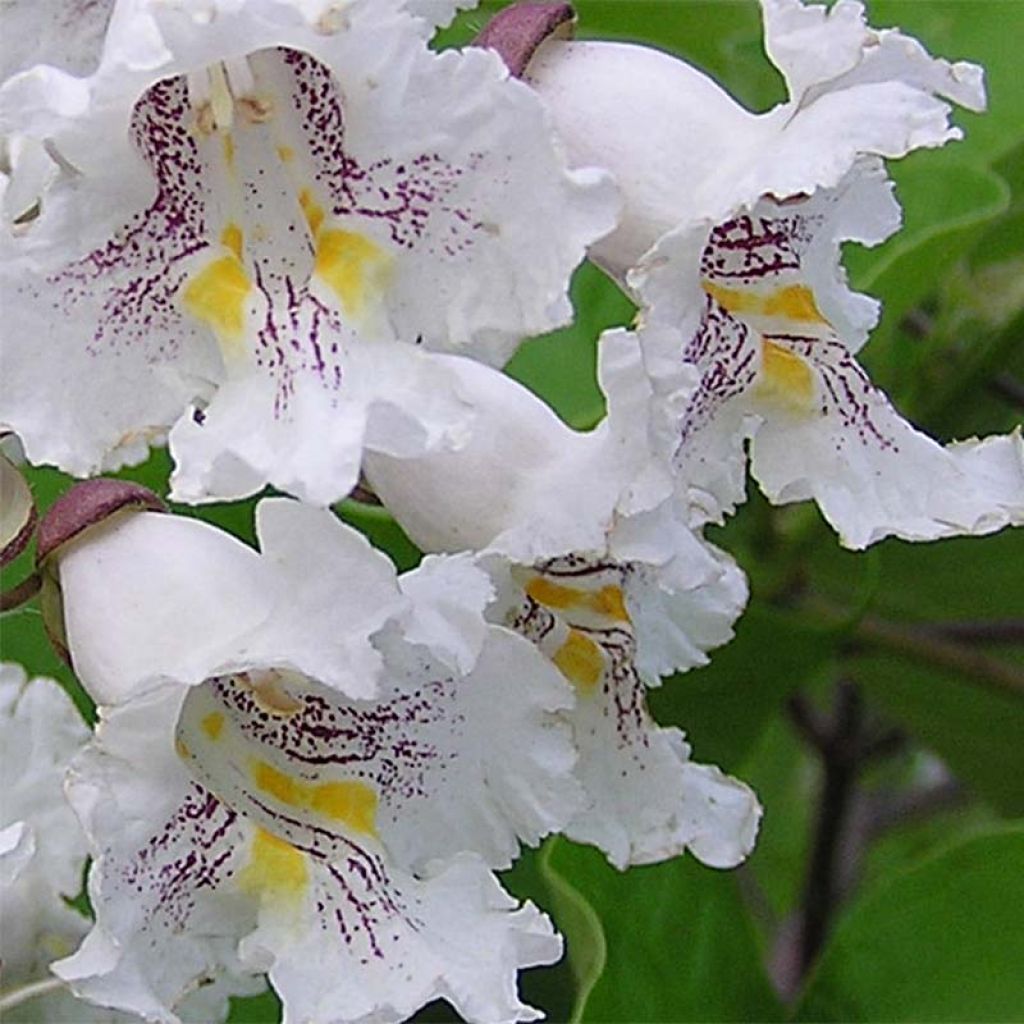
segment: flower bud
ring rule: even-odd
[[[36,559],[42,582],[40,601],[45,629],[52,644],[61,658],[71,666],[66,633],[59,570],[60,557],[72,542],[79,544],[86,540],[87,534],[100,532],[99,527],[109,527],[114,519],[129,511],[166,511],[166,506],[152,491],[135,483],[111,479],[94,479],[76,484],[56,501],[43,518],[39,526]]]
[[[34,533],[37,521],[35,506],[31,490],[20,472],[4,453],[0,452],[0,566],[8,564],[22,552]]]

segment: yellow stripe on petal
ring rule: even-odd
[[[310,800],[311,808],[332,819],[342,821],[363,834],[373,835],[376,831],[375,820],[377,805],[377,795],[371,787],[358,781],[325,782],[312,788]]]
[[[299,193],[299,203],[312,235],[316,240],[325,219],[325,214],[322,206],[314,197],[309,188],[302,188]],[[290,152],[289,147],[282,147]]]
[[[232,252],[237,259],[241,260],[243,248],[243,243],[244,237],[241,229],[236,223],[230,222],[221,233],[221,243]]]
[[[308,883],[309,872],[305,854],[286,841],[262,829],[258,829],[253,839],[249,862],[238,875],[238,883],[241,889],[249,894],[289,898],[293,899],[301,895]]]
[[[534,577],[525,586],[526,593],[536,602],[548,608],[559,610],[582,609],[616,621],[626,622],[630,621],[625,605],[621,588],[612,585],[604,586],[595,592],[554,583],[544,577]]]
[[[188,281],[182,294],[182,302],[187,311],[213,330],[221,346],[226,362],[243,356],[247,302],[254,287],[238,256],[233,251],[212,260]],[[241,246],[241,232],[238,233],[238,245]]]
[[[222,732],[224,725],[224,715],[219,712],[209,712],[202,720],[200,724],[203,731],[210,740],[216,742],[219,738]]]
[[[356,781],[340,781],[315,784],[295,779],[265,761],[254,761],[251,767],[253,780],[258,788],[289,807],[310,809],[332,820],[341,822],[358,832],[369,835],[376,834],[375,818],[377,806],[377,794],[369,785]]]
[[[767,339],[763,339],[761,372],[755,389],[759,398],[781,403],[793,410],[807,412],[814,406],[815,388],[813,372],[805,360],[782,346]]]
[[[566,640],[552,656],[552,661],[565,677],[575,686],[584,693],[592,691],[600,680],[605,666],[604,655],[597,643],[578,630],[571,629]]]
[[[360,233],[335,228],[321,231],[317,239],[315,271],[336,295],[346,313],[355,318],[361,318],[387,287],[392,261],[392,257],[373,241]]]
[[[813,292],[804,285],[791,285],[776,289],[765,294],[746,289],[729,288],[705,281],[702,288],[726,311],[740,315],[779,317],[801,323],[827,323],[817,306]]]

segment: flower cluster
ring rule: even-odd
[[[33,907],[3,939],[4,989],[55,974],[52,1019],[223,1020],[228,997],[274,987],[290,1021],[401,1021],[439,997],[472,1022],[535,1019],[517,993],[518,970],[559,959],[563,942],[539,908],[514,901],[494,876],[554,833],[597,846],[618,869],[690,853],[715,869],[737,866],[753,849],[762,809],[747,785],[693,759],[683,732],[654,723],[645,696],[665,676],[696,668],[730,638],[748,597],[743,570],[701,533],[744,501],[746,464],[772,503],[814,499],[846,545],[989,532],[1024,521],[1024,443],[1018,433],[942,447],[903,420],[854,359],[879,314],[875,301],[847,289],[839,244],[881,242],[900,222],[883,161],[957,137],[947,102],[984,107],[980,69],[935,59],[900,32],[870,30],[857,1],[762,0],[766,50],[785,78],[791,98],[768,113],[749,113],[694,67],[644,46],[568,40],[574,12],[564,3],[524,3],[503,9],[468,49],[432,52],[427,41],[464,3],[448,0],[111,0],[64,4],[6,3],[0,111],[4,387],[0,423],[27,461],[86,477],[137,462],[165,443],[174,461],[170,499],[195,505],[279,490],[256,506],[256,547],[121,480],[88,480],[70,489],[36,525],[32,497],[12,459],[0,459],[4,562],[35,540],[46,627],[99,713],[91,732],[55,685],[4,667],[0,688],[6,793],[0,847],[5,901]],[[576,431],[501,368],[523,340],[569,321],[568,277],[589,256],[640,306],[638,326],[596,340],[607,415],[592,431]],[[355,490],[382,504],[426,556],[405,574],[329,507]],[[87,856],[92,925],[67,906]]]

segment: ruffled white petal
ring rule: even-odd
[[[473,430],[466,443],[454,450],[431,453],[418,458],[397,459],[369,453],[364,464],[369,482],[415,543],[428,551],[455,551],[493,548],[523,562],[560,553],[571,547],[602,547],[623,481],[609,472],[613,467],[597,460],[603,444],[598,435],[572,431],[535,395],[506,375],[465,359],[448,360],[459,377],[461,393],[473,404]]]
[[[621,282],[627,271],[662,234],[679,224],[701,216],[707,204],[704,194],[742,159],[744,148],[767,134],[761,123],[709,78],[686,63],[661,51],[631,44],[592,41],[569,42],[553,39],[539,47],[523,78],[542,96],[574,166],[607,168],[613,174],[623,196],[624,210],[614,231],[591,247],[591,256]]]
[[[403,574],[399,581],[402,591],[409,599],[409,606],[402,623],[403,636],[407,642],[426,646],[445,666],[458,672],[469,672],[476,663],[487,637],[488,627],[482,613],[493,597],[493,588],[487,573],[476,567],[470,555],[439,557],[428,555],[417,569]]]
[[[174,750],[174,724],[185,692],[177,687],[163,687],[115,709],[100,726],[95,743],[77,760],[67,793],[88,835],[94,860],[88,890],[97,922],[77,953],[54,967],[82,998],[139,1014],[153,1021],[178,1022],[174,1007],[207,979],[230,974],[237,968],[236,939],[255,925],[255,908],[228,885],[243,865],[246,831],[238,816],[195,782]]]
[[[185,701],[178,734],[194,774],[233,807],[290,842],[333,859],[347,855],[354,837],[377,836],[398,866],[418,871],[432,860],[472,848],[494,867],[509,867],[522,840],[532,843],[565,824],[581,801],[572,776],[573,754],[567,731],[553,716],[572,702],[568,687],[530,644],[497,627],[491,627],[477,665],[464,676],[453,677],[422,648],[409,646],[395,634],[379,638],[386,665],[377,699],[356,702],[294,675],[267,670],[217,678],[194,690]]]
[[[709,863],[737,863],[751,848],[756,830],[756,801],[745,786],[688,764],[688,747],[655,726],[646,711],[645,689],[662,674],[706,663],[706,651],[727,641],[746,599],[746,580],[730,559],[704,544],[680,517],[656,454],[675,425],[647,423],[653,395],[635,335],[619,330],[601,338],[600,377],[608,399],[608,418],[590,435],[570,430],[541,402],[507,378],[471,364],[461,372],[481,404],[475,436],[465,448],[411,460],[367,459],[370,482],[410,535],[422,546],[453,550],[473,545],[483,550],[477,561],[492,574],[498,596],[488,614],[531,640],[576,688],[576,703],[566,712],[579,758],[576,774],[588,801],[567,828],[570,836],[598,843],[617,865],[670,857],[688,847],[708,851]],[[728,814],[716,817],[714,800],[696,795],[714,787],[705,778],[717,779]],[[687,778],[700,782],[691,792]]]
[[[543,1015],[518,1000],[515,981],[518,969],[557,961],[563,948],[548,919],[529,903],[518,908],[480,859],[465,852],[420,881],[393,867],[374,879],[352,865],[310,865],[309,893],[301,924],[272,906],[262,907],[259,929],[242,943],[243,956],[255,966],[273,961],[269,976],[286,1003],[286,1020],[343,1024],[402,1021],[433,998],[447,999],[465,1020],[485,1024],[537,1019]]]
[[[407,606],[396,580],[394,566],[386,556],[373,548],[362,534],[340,522],[331,512],[286,499],[264,499],[257,508],[256,519],[263,564],[273,575],[274,601],[265,619],[238,643],[234,657],[236,664],[277,666],[305,674],[356,698],[373,696],[382,662],[370,638],[392,618],[402,613]],[[208,676],[218,666],[208,666]]]
[[[709,571],[708,555],[687,590],[670,591],[660,585],[652,568],[641,564],[604,562],[573,556],[526,569],[514,568],[505,586],[502,612],[512,628],[533,641],[575,687],[576,703],[568,714],[579,759],[575,770],[589,801],[565,830],[570,837],[599,846],[617,867],[663,860],[689,850],[713,867],[735,866],[753,847],[761,808],[750,789],[716,769],[690,763],[690,749],[679,730],[657,728],[646,707],[646,685],[657,684],[657,677],[644,679],[639,666],[660,671],[704,663],[706,648],[726,641],[747,596],[742,575],[724,555],[717,553],[718,571]]]
[[[566,172],[539,101],[487,52],[432,54],[423,46],[421,17],[444,16],[448,4],[416,9],[354,1],[341,11],[280,0],[215,5],[208,18],[178,7],[124,6],[113,21],[99,71],[85,81],[45,67],[19,74],[0,89],[0,121],[12,132],[47,138],[60,173],[44,192],[39,214],[6,236],[5,304],[19,313],[4,352],[13,377],[2,416],[23,432],[28,456],[81,474],[141,453],[173,426],[171,445],[179,464],[174,493],[187,500],[251,493],[269,481],[320,504],[342,497],[355,481],[362,446],[400,455],[464,439],[466,412],[438,363],[410,343],[503,361],[523,336],[546,330],[571,315],[565,285],[587,243],[611,227],[614,204],[609,181],[595,172]],[[27,336],[45,339],[47,352],[18,345]],[[94,383],[88,394],[68,384],[83,377]]]
[[[882,393],[871,386],[862,370],[849,357],[838,364],[840,379],[860,392],[861,427],[852,424],[837,410],[815,419],[783,424],[774,419],[766,420],[753,440],[751,469],[769,500],[779,505],[812,497],[847,548],[862,549],[890,535],[914,541],[996,532],[1008,525],[1020,525],[1024,516],[1024,465],[1019,428],[1013,435],[944,446],[916,430],[896,412]]]
[[[36,0],[8,0],[0,8],[0,33],[5,41],[0,51],[0,83],[19,71],[39,63],[55,66],[76,75],[85,75],[93,72],[99,61],[103,38],[115,0],[93,0],[89,2],[49,3]]]

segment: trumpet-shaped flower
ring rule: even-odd
[[[796,0],[762,0],[766,50],[786,80],[790,99],[764,114],[749,113],[706,76],[676,58],[636,45],[548,40],[539,46],[522,75],[544,97],[574,162],[611,169],[623,192],[625,210],[617,230],[592,247],[592,256],[644,305],[644,354],[659,391],[653,421],[695,521],[719,520],[744,498],[748,438],[752,473],[774,503],[814,498],[848,547],[862,547],[891,534],[914,540],[991,531],[1024,520],[1024,450],[1019,434],[943,447],[917,431],[901,418],[853,358],[877,319],[877,302],[848,291],[839,259],[843,240],[876,245],[899,227],[899,213],[880,161],[961,137],[948,121],[948,99],[976,111],[985,106],[981,69],[931,58],[917,41],[896,31],[869,29],[860,3],[841,0],[829,8]]]
[[[532,905],[516,906],[488,869],[510,865],[521,839],[534,843],[570,817],[580,797],[571,775],[572,749],[554,714],[570,702],[568,687],[529,643],[479,616],[491,588],[467,560],[432,560],[399,581],[387,561],[327,512],[272,498],[257,509],[261,555],[205,524],[151,512],[125,512],[57,551],[69,650],[86,686],[105,701],[95,743],[76,761],[68,792],[90,838],[95,863],[89,883],[97,924],[77,954],[56,967],[83,997],[170,1022],[181,994],[226,971],[268,972],[290,1019],[333,1022],[401,1020],[434,998],[445,998],[470,1020],[503,1021],[536,1017],[516,996],[517,969],[558,959],[562,946],[547,920]],[[123,632],[155,646],[146,657],[109,639]],[[120,680],[116,695],[103,681]]]
[[[873,384],[854,355],[875,319],[877,304],[848,290],[838,266],[840,243],[851,237],[871,243],[885,237],[899,219],[883,170],[874,162],[856,165],[838,186],[786,204],[767,197],[749,211],[709,230],[705,227],[666,235],[649,256],[641,289],[651,308],[643,344],[666,406],[658,411],[673,463],[691,506],[701,515],[717,519],[743,498],[747,438],[751,471],[770,500],[779,504],[813,498],[848,547],[861,548],[892,534],[911,540],[991,532],[1024,521],[1024,443],[1019,432],[943,446],[911,426]]]
[[[5,195],[4,361],[7,377],[2,418],[21,434],[30,462],[51,462],[79,475],[144,455],[147,445],[167,434],[176,460],[175,493],[184,500],[240,496],[268,482],[322,504],[344,495],[356,479],[362,446],[399,454],[461,439],[468,428],[466,405],[429,350],[452,349],[491,361],[505,360],[521,337],[547,329],[569,316],[566,282],[587,244],[612,226],[614,199],[605,175],[567,171],[539,101],[488,53],[430,53],[422,38],[455,4],[368,0],[251,0],[115,3],[97,70],[84,78],[45,64],[17,73],[0,88],[0,129],[21,147]]]
[[[462,359],[460,369],[481,401],[476,433],[464,448],[403,461],[374,455],[365,462],[368,480],[415,542],[430,550],[477,549],[479,563],[488,569],[498,594],[487,614],[531,640],[573,686],[576,700],[568,714],[579,759],[575,773],[589,798],[564,831],[570,837],[599,845],[616,866],[662,860],[688,849],[705,862],[720,867],[736,865],[752,848],[760,812],[752,791],[714,768],[693,763],[681,731],[657,727],[646,708],[646,691],[661,675],[706,663],[706,651],[727,641],[747,597],[744,575],[727,556],[701,540],[677,517],[644,428],[643,413],[652,396],[634,336],[614,331],[601,340],[600,369],[609,409],[607,419],[591,434],[573,432],[538,399],[508,377]]]

